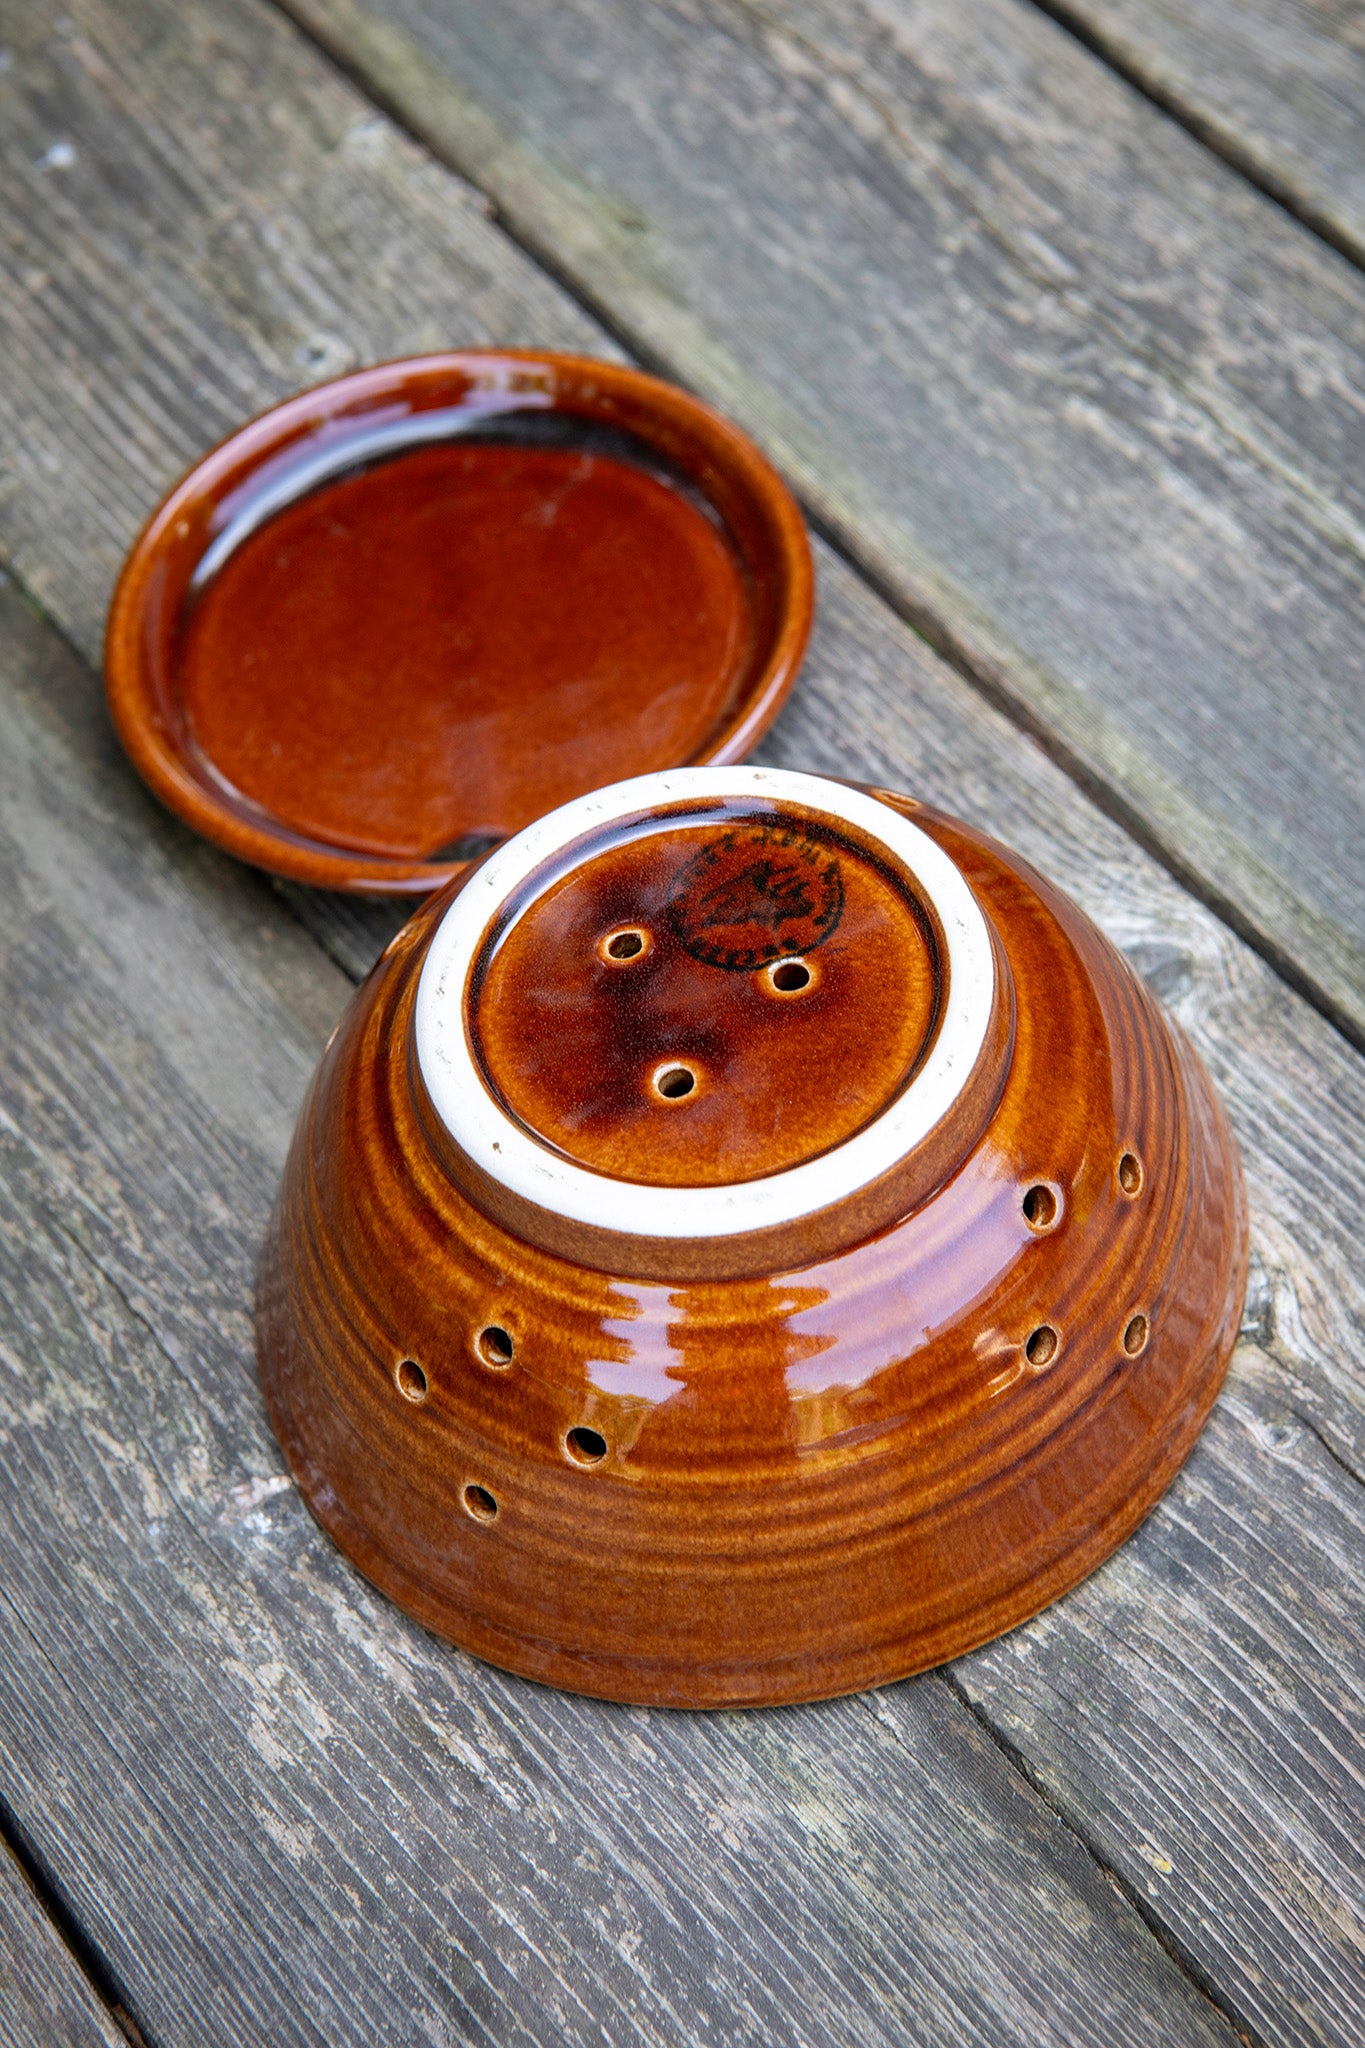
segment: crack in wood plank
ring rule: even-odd
[[[126,2009],[119,2005],[105,1971],[51,1888],[0,1798],[0,2048],[128,2048],[149,2048]]]
[[[1352,654],[1339,635],[1359,580],[1359,495],[1353,483],[1361,294],[1335,260],[1101,70],[1062,31],[1003,0],[970,30],[953,9],[870,1],[836,19],[818,0],[773,7],[679,5],[628,16],[610,0],[577,0],[525,54],[503,10],[403,0],[383,18],[357,0],[287,0],[288,9],[427,144],[482,185],[519,237],[635,349],[725,405],[759,433],[840,544],[957,663],[1046,730],[1188,875],[1359,1037],[1365,1016],[1365,903],[1351,909],[1311,819],[1350,801],[1332,791],[1336,747],[1354,747]],[[1300,729],[1268,740],[1277,695],[1294,702]],[[1336,739],[1313,738],[1322,693],[1336,696]],[[897,92],[915,109],[891,128],[875,112]],[[1008,565],[981,538],[982,507],[991,509]],[[1141,164],[1149,188],[1135,201],[1122,179]],[[1218,705],[1219,729],[1201,724],[1200,704]],[[1296,606],[1302,630],[1276,637]]]
[[[1217,0],[1156,0],[1031,0],[1193,135],[1357,266],[1365,262],[1365,154],[1358,141],[1365,109],[1365,68],[1355,9],[1282,0],[1253,0],[1230,7]]]
[[[3,1019],[10,1147],[0,1143],[0,1250],[19,1258],[0,1374],[6,1454],[51,1506],[12,1531],[39,1623],[152,1783],[170,1769],[178,1796],[149,1814],[208,1922],[187,1932],[167,1896],[176,1962],[191,1982],[234,1933],[293,2036],[287,2000],[337,1964],[317,1921],[363,1974],[363,2008],[338,2020],[338,2040],[399,1997],[473,2000],[508,2026],[575,2027],[586,1955],[640,2040],[692,2038],[884,2038],[881,2027],[998,2042],[1069,2024],[1076,2039],[1145,2038],[1174,1999],[1176,2038],[1215,2025],[1095,1870],[1041,1827],[1034,1796],[982,1732],[977,1752],[930,1680],[882,1696],[910,1733],[906,1780],[860,1743],[857,1706],[664,1725],[517,1686],[437,1648],[364,1590],[301,1515],[264,1426],[250,1372],[249,1267],[289,1116],[343,987],[259,883],[191,840],[136,790],[100,722],[94,686],[12,605],[14,717],[0,771],[0,840],[12,879],[0,903],[0,944],[27,1009]],[[1247,1158],[1262,1266],[1288,1282],[1299,1326],[1281,1364],[1243,1346],[1224,1423],[1135,1542],[1073,1597],[957,1672],[1125,1883],[1158,1886],[1149,1908],[1238,2016],[1276,2043],[1339,2038],[1363,1984],[1341,1844],[1360,1792],[1338,1749],[1353,1661],[1340,1530],[1355,1511],[1330,1458],[1308,1472],[1274,1433],[1290,1396],[1344,1458],[1359,1459],[1365,1420],[1360,1274],[1353,1263],[1365,1116],[1361,1062],[823,551],[822,615],[809,665],[767,758],[911,787],[1001,831],[1077,895],[1165,988],[1228,1095]],[[392,134],[251,7],[176,16],[198,57],[272,79],[293,220],[270,241],[251,217],[236,224],[259,269],[198,282],[196,361],[224,360],[211,393],[278,390],[291,372],[263,314],[312,221],[312,290],[339,308],[394,245],[417,263],[409,303],[428,304],[450,235],[491,316],[587,325],[462,199],[441,211],[442,178],[409,158],[395,179]],[[101,1811],[43,1775],[57,1733],[32,1660],[7,1752],[90,1920],[167,2010],[184,1997],[87,1885],[91,1859],[125,1898],[134,1870],[120,1804]],[[100,562],[68,562],[68,520],[89,472],[73,460],[29,549],[70,621],[97,616]],[[1244,1711],[1249,1685],[1291,1691],[1295,1769],[1267,1786],[1275,1746],[1265,1716],[1253,1731],[1254,1783],[1218,1714]],[[293,1959],[257,1956],[237,1915],[254,1895],[278,1900]],[[1227,1575],[1265,1579],[1271,1541],[1294,1567],[1263,1613],[1227,1602]],[[354,136],[346,236],[335,237],[335,192],[308,153]],[[252,187],[263,144],[240,133],[239,209],[277,208],[283,171]],[[179,1809],[205,1787],[228,1857],[211,1872]],[[206,425],[188,417],[138,461],[147,488]],[[210,1985],[188,2040],[229,2021],[240,1987]],[[68,954],[90,963],[103,1007],[83,1010],[61,965]],[[32,1223],[46,1207],[85,1252],[45,1252]],[[450,1899],[429,1882],[467,1852],[450,1812],[480,1848]],[[1320,1515],[1297,1523],[1266,1475],[1283,1473]],[[443,1946],[454,1923],[480,1966],[462,1973]],[[72,1519],[60,1477],[108,1512]],[[1241,1682],[1214,1649],[1235,1619]],[[75,1635],[54,1589],[76,1583],[82,1604]],[[166,357],[156,404],[177,399],[175,357]],[[205,1061],[182,1012],[218,1033]],[[397,1926],[384,1903],[388,1870],[403,1889]],[[297,73],[306,119],[280,97]],[[1187,1876],[1208,1866],[1218,1905]]]
[[[284,1475],[255,1390],[247,1313],[252,1259],[279,1163],[275,1133],[232,1073],[185,1059],[177,1016],[158,991],[174,951],[179,1001],[192,977],[215,974],[239,1073],[266,1057],[301,1091],[313,1054],[283,1004],[296,999],[286,954],[306,948],[334,999],[339,982],[298,929],[255,879],[208,854],[219,907],[196,871],[203,852],[171,821],[144,832],[147,804],[95,714],[98,690],[14,599],[0,591],[0,670],[10,743],[0,765],[0,938],[12,999],[0,1023],[0,1460],[0,1546],[6,1589],[0,1711],[6,1790],[89,1938],[133,1992],[158,2043],[386,2039],[404,2016],[434,2040],[720,2042],[1033,2041],[1055,2021],[1079,2041],[1144,2043],[1153,2029],[1200,2041],[1227,2039],[1162,1953],[935,1679],[903,1698],[916,1763],[898,1779],[856,1701],[781,1717],[634,1715],[519,1684],[436,1645],[363,1585],[312,1524]],[[139,908],[141,944],[128,954],[109,909],[109,875]],[[63,857],[43,828],[55,798]]]

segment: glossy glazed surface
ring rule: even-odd
[[[732,760],[750,748],[775,714],[799,661],[811,619],[811,566],[799,515],[780,481],[746,439],[702,404],[640,373],[577,358],[457,354],[381,366],[305,393],[245,428],[196,466],[157,511],[129,558],[110,615],[106,668],[111,706],[125,746],[159,794],[206,835],[256,863],[325,886],[425,890],[449,878],[459,861],[580,791],[627,774],[683,762]]]
[[[738,1278],[669,1282],[574,1263],[512,1234],[469,1197],[433,1147],[413,1069],[412,1013],[419,974],[445,901],[414,918],[364,988],[326,1056],[300,1124],[262,1264],[258,1327],[263,1383],[279,1435],[313,1511],[367,1574],[428,1625],[512,1670],[588,1692],[661,1704],[713,1706],[809,1698],[884,1682],[963,1651],[1030,1615],[1090,1571],[1144,1516],[1186,1456],[1221,1382],[1237,1327],[1247,1259],[1241,1176],[1223,1115],[1192,1052],[1118,956],[1075,908],[998,845],[914,806],[913,819],[961,867],[999,942],[1017,999],[999,1086],[986,1125],[900,1220],[842,1251]]]
[[[1014,1011],[1009,969],[965,880],[945,853],[907,818],[852,787],[772,767],[674,769],[596,791],[547,815],[490,855],[441,919],[421,971],[414,1013],[414,1091],[434,1145],[458,1183],[517,1236],[590,1266],[673,1280],[722,1278],[767,1271],[850,1245],[912,1209],[980,1135],[1002,1084]],[[589,942],[601,957],[624,940],[640,945],[634,964],[647,970],[656,950],[667,975],[688,992],[689,1010],[678,1022],[703,1031],[708,1008],[718,1021],[706,1063],[667,1049],[646,1069],[628,1040],[651,1023],[650,982],[623,959],[622,1044],[600,1043],[616,1072],[597,1075],[587,1061],[561,1063],[540,1132],[513,1113],[478,1055],[478,1036],[500,1036],[501,1081],[550,1052],[561,1009],[570,1041],[584,1004],[571,985]],[[480,982],[524,920],[541,921],[571,875],[573,900],[587,907],[593,879],[636,837],[656,848],[631,885],[647,892],[649,865],[662,861],[674,900],[654,904],[649,926],[583,928],[535,957],[557,1000],[544,1009],[544,1034],[508,1029]],[[636,1106],[641,1081],[651,1093],[632,1133],[611,1133],[637,1163],[631,1178],[582,1164],[549,1131],[570,1127],[607,1092]],[[787,1125],[799,1142],[766,1173],[702,1171],[709,1149],[751,1154],[756,1110],[783,1152]],[[662,1178],[649,1164],[670,1115],[697,1165],[693,1184]],[[878,951],[875,906],[883,919],[924,920],[897,962]],[[851,1039],[883,1085],[870,1089],[838,1047]],[[795,982],[827,987],[812,1031]],[[766,958],[774,979],[744,993],[732,983]],[[855,902],[852,951],[839,952],[847,901]],[[743,995],[793,998],[766,1013]],[[887,978],[860,970],[863,942]],[[932,955],[932,1011],[922,955]]]
[[[923,906],[888,870],[830,831],[741,816],[723,828],[695,824],[624,840],[577,867],[498,934],[471,996],[470,1027],[485,1073],[502,1103],[539,1137],[597,1171],[652,1185],[712,1185],[747,1180],[813,1158],[859,1129],[905,1084],[929,1043],[939,1014],[941,952]]]
[[[399,858],[427,858],[465,834],[498,839],[593,783],[701,756],[732,705],[752,658],[754,625],[743,564],[716,521],[674,487],[625,461],[578,450],[456,441],[409,451],[313,490],[250,533],[194,600],[175,646],[173,682],[192,750],[214,773],[299,835]]]

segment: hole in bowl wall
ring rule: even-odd
[[[1141,1160],[1134,1152],[1123,1152],[1118,1162],[1117,1171],[1118,1182],[1123,1192],[1130,1197],[1140,1194],[1144,1181],[1144,1172]]]
[[[1060,1217],[1061,1204],[1057,1191],[1050,1185],[1040,1182],[1034,1184],[1027,1189],[1022,1202],[1023,1214],[1031,1229],[1039,1233],[1050,1230]]]
[[[669,1102],[683,1101],[696,1090],[697,1077],[693,1069],[677,1063],[658,1070],[651,1079],[655,1094]]]
[[[1043,1370],[1053,1362],[1057,1354],[1060,1340],[1057,1331],[1051,1325],[1043,1324],[1033,1331],[1026,1342],[1025,1351],[1029,1365],[1035,1370]]]
[[[500,1325],[487,1325],[479,1331],[475,1340],[475,1350],[482,1363],[495,1370],[505,1370],[512,1362],[516,1350],[510,1333]]]
[[[575,1462],[584,1465],[594,1465],[604,1460],[608,1448],[606,1440],[599,1432],[587,1426],[576,1426],[569,1431],[564,1442],[569,1455]]]
[[[499,1509],[497,1500],[487,1488],[479,1484],[472,1483],[465,1486],[463,1497],[465,1509],[473,1519],[484,1524],[490,1524],[496,1519]]]
[[[598,943],[598,954],[608,965],[619,967],[640,961],[651,947],[650,934],[642,927],[629,926],[618,928],[605,935]]]
[[[399,1362],[395,1370],[395,1380],[400,1391],[407,1400],[416,1404],[424,1401],[428,1392],[428,1382],[425,1372],[415,1360],[405,1358]]]
[[[1123,1347],[1128,1356],[1137,1356],[1145,1349],[1149,1334],[1149,1324],[1145,1315],[1138,1313],[1131,1318],[1123,1333]]]

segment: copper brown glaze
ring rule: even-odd
[[[969,1649],[1034,1613],[1090,1572],[1146,1515],[1189,1451],[1220,1385],[1236,1332],[1247,1263],[1241,1175],[1223,1113],[1193,1052],[1126,965],[1073,905],[997,844],[943,816],[916,807],[910,815],[965,875],[1011,978],[1011,1027],[981,1054],[997,1074],[989,1107],[946,1172],[892,1224],[828,1256],[798,1257],[737,1279],[653,1279],[567,1260],[506,1229],[453,1176],[415,1082],[411,1025],[419,974],[454,891],[419,912],[371,975],[328,1050],[302,1115],[263,1258],[257,1319],[262,1377],[274,1424],[312,1510],[364,1572],[420,1620],[483,1657],[537,1679],[613,1698],[686,1707],[808,1699],[886,1682]],[[670,876],[646,860],[644,894],[628,860],[567,891],[568,998],[594,1044],[597,981],[583,948],[595,921],[645,929],[667,975],[684,971],[663,940]],[[838,1011],[792,1055],[792,1086],[817,1093],[842,1060]],[[508,1002],[525,1001],[529,956],[509,954]],[[836,933],[800,957],[833,960]],[[724,1013],[737,1044],[749,1012]],[[660,1146],[660,1175],[682,1157]],[[921,1017],[912,994],[893,1015]],[[764,1053],[765,1088],[782,1068]]]
[[[110,614],[105,671],[114,720],[135,763],[161,797],[206,836],[258,865],[328,887],[426,891],[450,878],[466,846],[498,839],[581,791],[637,771],[742,757],[776,714],[803,652],[811,615],[811,565],[799,514],[779,479],[747,439],[698,400],[633,370],[583,359],[504,352],[451,354],[374,367],[302,394],[240,430],[196,466],[157,510],[128,559]]]
[[[901,1098],[935,1051],[950,1005],[949,950],[932,896],[866,831],[798,806],[774,813],[762,795],[654,807],[574,836],[565,858],[538,864],[501,903],[468,974],[463,1025],[477,1063],[468,1085],[487,1089],[518,1131],[532,1132],[542,1152],[642,1188],[716,1189],[717,1204],[702,1233],[685,1234],[674,1203],[662,1203],[663,1229],[651,1235],[628,1200],[626,1230],[517,1185],[496,1145],[480,1160],[459,1146],[430,1102],[419,1059],[410,1059],[413,1098],[435,1155],[480,1209],[523,1240],[595,1269],[675,1281],[730,1279],[772,1272],[848,1247],[909,1212],[952,1172],[985,1130],[1007,1071],[1014,1009],[1010,968],[997,942],[989,1020],[980,1051],[963,1059],[948,1107],[920,1141],[844,1192],[803,1203],[795,1217],[726,1228],[721,1212],[740,1188],[832,1155]]]
[[[505,930],[476,984],[470,1026],[490,1085],[512,1112],[548,1142],[597,1170],[652,1184],[727,1184],[770,1173],[826,1150],[859,1129],[911,1075],[937,1023],[940,967],[934,934],[922,905],[855,846],[760,816],[631,838],[576,867]],[[640,950],[621,959],[611,953],[614,933],[638,932]]]

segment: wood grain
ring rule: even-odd
[[[1067,1916],[1104,1949],[1089,1890],[1049,1891],[1045,1932],[1010,1917],[1049,1866],[1013,1795],[982,1816],[968,1770],[984,1763],[931,1680],[853,1704],[902,1747],[868,1751],[858,1720],[637,1718],[517,1686],[440,1650],[357,1583],[300,1511],[258,1410],[247,1325],[252,1258],[284,1140],[258,1107],[311,1065],[297,930],[268,920],[269,893],[157,814],[100,731],[94,685],[24,628],[20,702],[35,738],[9,758],[6,958],[24,1001],[4,1049],[6,1131],[8,1354],[19,1357],[21,1407],[4,1418],[11,1498],[28,1504],[0,1541],[24,1621],[4,1717],[11,1776],[80,1916],[168,2039],[230,2039],[243,2014],[220,1987],[226,1957],[286,2041],[333,1946],[374,1924],[357,2027],[386,2018],[370,1978],[387,1940],[386,1873],[429,2010],[450,2015],[456,1992],[432,1970],[453,1939],[516,2005],[485,1946],[493,1937],[566,2038],[608,1992],[583,1989],[575,1945],[600,1958],[604,1927],[642,1937],[652,1985],[616,1980],[610,2010],[632,2007],[635,2039],[815,2039],[841,1996],[842,2039],[888,2039],[861,1999],[876,1998],[911,2038],[1123,2040],[1112,2006],[1057,2006],[1057,1986],[1094,1966],[1054,1947]],[[1221,1569],[1162,1510],[1105,1572],[959,1680],[1221,2000],[1266,2041],[1348,2041],[1365,1979],[1350,1917],[1359,1887],[1359,1641],[1334,1619],[1358,1602],[1357,1573],[1338,1533],[1359,1516],[1362,1413],[1358,1281],[1351,1278],[1365,1094],[1358,1058],[1112,828],[1068,800],[1067,785],[851,584],[828,604],[817,678],[783,740],[834,768],[852,755],[1027,827],[1032,852],[1082,886],[1219,1061],[1247,1153],[1261,1258],[1250,1329],[1218,1420]],[[1260,1583],[1270,1549],[1280,1558],[1269,1640],[1213,1593]],[[698,1956],[720,1941],[731,1993],[675,2034],[665,2014],[694,2008]],[[997,1970],[1002,1926],[1012,1969],[1038,1941],[1037,1977],[963,1990],[936,1944],[959,1948],[965,1983]],[[1303,1485],[1281,1506],[1284,1453],[1305,1461],[1337,1533],[1323,1543]],[[914,716],[865,688],[867,657],[914,696]],[[221,1032],[214,1057],[191,1058],[185,1006]],[[1247,1072],[1228,1031],[1239,1024],[1275,1070]],[[1135,2023],[1185,2040],[1190,2014],[1157,2020],[1139,1999]],[[1163,1885],[1152,1863],[1179,1841],[1183,1885]],[[57,1748],[77,1780],[55,1796],[44,1759]],[[555,1967],[537,1977],[506,1924],[511,1921]],[[1233,1710],[1262,1687],[1271,1704],[1249,1731]],[[73,963],[110,972],[73,1006]],[[1196,1650],[1213,1698],[1190,1699],[1185,1672]],[[823,1919],[849,1953],[836,1993]],[[585,1866],[603,1886],[564,1924]],[[164,1890],[148,1898],[141,1872],[171,1857]],[[173,2006],[213,1988],[207,2023]],[[939,2006],[901,2004],[913,1980],[943,1997]],[[1272,1687],[1291,1678],[1293,1713],[1282,1726]],[[1202,1445],[1172,1504],[1209,1468]],[[776,1925],[797,1952],[780,1956],[759,1929]],[[728,1829],[745,1853],[715,1864]],[[848,1927],[846,1897],[876,1920]],[[27,932],[30,904],[56,929]]]
[[[728,408],[757,435],[844,544],[930,636],[1140,818],[1167,855],[1365,1031],[1365,831],[1356,792],[1365,769],[1360,645],[1363,285],[1349,266],[1134,92],[1052,21],[1019,1],[785,0],[773,7],[736,0],[574,0],[547,13],[532,0],[289,1],[290,9],[446,158],[478,182],[523,236],[648,356]]]
[[[128,2048],[128,2037],[122,2032],[60,1938],[17,1862],[0,1842],[0,2048]]]
[[[273,2023],[278,2040],[375,2038],[393,2019],[432,2038],[679,2040],[1203,2040],[1218,2028],[1166,1959],[934,1678],[845,1706],[753,1718],[632,1717],[512,1684],[437,1649],[357,1583],[298,1509],[257,1406],[246,1323],[253,1257],[298,1095],[344,990],[267,886],[188,838],[139,791],[104,731],[93,681],[9,604],[7,743],[0,755],[3,1134],[4,1389],[5,1787],[120,1981],[154,1997],[160,2040],[234,2040]],[[1362,1999],[1359,1638],[1347,1632],[1359,1564],[1342,1550],[1365,1472],[1365,1310],[1358,1256],[1365,1107],[1361,1060],[824,550],[822,617],[801,688],[767,748],[773,760],[907,786],[1004,836],[1079,897],[1175,1007],[1229,1100],[1249,1175],[1258,1277],[1229,1392],[1173,1501],[1086,1588],[951,1679],[1242,2029],[1267,2042],[1352,2042]],[[290,358],[312,332],[341,360],[423,345],[434,328],[605,347],[600,335],[428,164],[259,9],[230,4],[121,18],[88,8],[36,67],[24,129],[123,179],[124,210],[105,209],[98,177],[64,198],[27,167],[5,231],[51,253],[2,399],[19,413],[0,528],[71,634],[92,650],[119,547],[156,490],[219,428],[308,372]],[[357,905],[333,943],[360,967],[368,934]],[[367,288],[396,252],[403,292]],[[1118,1629],[1108,1586],[1137,1586]],[[1189,1547],[1191,1516],[1219,1548]]]
[[[317,1049],[293,980],[311,953],[320,996],[340,994],[335,974],[263,887],[156,815],[101,726],[95,681],[8,597],[0,595],[5,752],[0,757],[0,938],[9,997],[0,1018],[0,1740],[5,1795],[150,2043],[440,2042],[847,2043],[1233,2041],[1074,1836],[1027,1786],[941,1678],[906,1692],[891,1723],[875,1700],[773,1715],[694,1717],[612,1709],[509,1679],[444,1648],[363,1585],[310,1519],[285,1475],[256,1388],[249,1323],[252,1269],[283,1153],[274,1104],[301,1091]]]
[[[1045,0],[1048,11],[1063,20],[1233,164],[1277,197],[1357,263],[1365,262],[1365,35],[1358,0],[1155,0]]]
[[[0,479],[0,539],[9,560],[90,659],[98,658],[109,591],[126,549],[152,505],[189,462],[250,415],[301,386],[367,361],[461,343],[548,345],[616,354],[594,325],[531,264],[510,259],[483,198],[403,138],[265,7],[235,6],[221,23],[212,9],[79,5],[56,16],[6,3],[0,94],[5,263],[0,268],[0,334],[8,370],[0,388],[6,464]]]
[[[1257,2041],[1352,2044],[1365,1991],[1365,1713],[1362,1709],[1360,1527],[1365,1508],[1365,1305],[1353,1222],[1365,1204],[1365,1073],[1359,1060],[1249,952],[1067,787],[1061,776],[889,623],[881,605],[822,559],[823,614],[804,686],[762,751],[785,764],[883,776],[1006,836],[1072,893],[1121,944],[1192,1036],[1228,1102],[1246,1166],[1253,1218],[1253,1277],[1242,1342],[1214,1418],[1172,1493],[1112,1563],[1043,1617],[951,1668],[953,1682],[1140,1902],[1164,1938]]]

